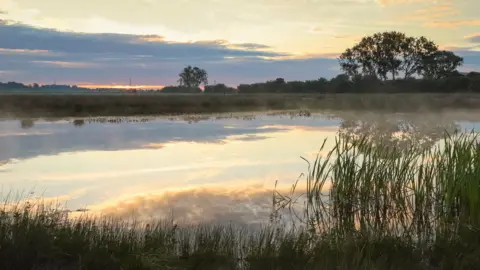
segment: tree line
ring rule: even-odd
[[[463,65],[463,58],[450,51],[440,50],[436,43],[424,37],[410,37],[401,32],[392,31],[388,32],[376,33],[370,36],[363,37],[360,42],[345,50],[337,59],[343,73],[329,80],[325,78],[303,81],[286,81],[282,78],[260,83],[246,84],[240,84],[235,88],[220,84],[208,85],[208,72],[198,67],[186,66],[180,74],[177,86],[168,86],[162,89],[163,93],[254,93],[350,93],[401,92],[480,92],[480,72],[471,72],[465,75],[458,72],[457,68]],[[10,88],[25,87],[40,88],[37,84],[30,86],[12,82],[5,84],[0,84],[0,88]]]
[[[324,78],[314,80],[286,82],[282,77],[262,83],[246,84],[241,84],[236,88],[229,87],[223,84],[208,85],[208,75],[206,71],[197,67],[188,66],[180,73],[179,86],[167,88],[169,92],[179,91],[202,92],[199,87],[203,84],[205,93],[335,93],[358,92],[480,92],[480,73],[476,72],[461,74],[457,70],[463,63],[464,59],[450,51],[440,50],[437,44],[423,36],[419,37],[410,37],[401,32],[391,31],[371,35],[365,37],[351,48],[346,49],[337,59],[343,73],[329,80]]]

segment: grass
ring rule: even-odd
[[[353,110],[403,112],[413,112],[421,110],[437,111],[446,109],[459,108],[465,109],[476,108],[480,105],[480,95],[462,93],[464,94],[241,94],[233,95],[211,94],[136,94],[130,94],[121,95],[103,94],[79,95],[45,95],[23,94],[0,94],[0,116],[5,117],[72,117],[105,116],[163,115],[178,114],[203,113],[240,112],[264,110],[284,110],[297,109],[320,110]]]
[[[73,220],[60,215],[57,209],[26,204],[0,212],[0,269],[478,269],[480,262],[480,150],[476,136],[455,134],[444,138],[443,146],[419,151],[416,147],[409,151],[391,146],[374,145],[366,139],[355,140],[339,137],[335,147],[326,156],[319,156],[311,166],[304,182],[299,181],[295,183],[290,194],[274,193],[273,202],[279,212],[272,213],[272,223],[260,229],[255,229],[233,225],[206,225],[179,226],[170,222],[154,222],[147,224],[100,218],[81,217]],[[282,209],[294,209],[295,202],[305,202],[294,229],[276,225]],[[292,195],[299,191],[306,191],[300,199]]]

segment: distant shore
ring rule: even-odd
[[[0,117],[5,118],[14,118],[71,117],[120,116],[165,115],[236,112],[303,109],[312,111],[333,110],[353,110],[395,112],[438,111],[449,109],[475,109],[480,107],[480,95],[473,93],[443,94],[411,94],[303,94],[171,94],[136,94],[132,93],[118,94],[108,94],[99,93],[82,95],[74,94],[65,95],[57,94],[52,95],[40,94],[0,94]]]

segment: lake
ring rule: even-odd
[[[373,140],[381,140],[400,145],[405,142],[413,143],[423,149],[432,147],[440,141],[445,130],[450,132],[475,130],[480,122],[478,111],[451,111],[442,113],[383,114],[377,113],[337,112],[310,115],[302,112],[288,113],[257,113],[233,115],[133,118],[104,118],[49,120],[0,120],[0,183],[2,188],[1,199],[10,200],[41,199],[48,203],[59,203],[76,214],[87,210],[92,213],[101,213],[118,217],[143,219],[172,217],[176,220],[187,222],[215,222],[262,223],[268,221],[272,208],[272,191],[276,183],[279,190],[286,191],[302,173],[306,173],[308,164],[301,157],[313,162],[323,141],[327,139],[325,150],[331,148],[339,133],[351,136],[366,136]]]

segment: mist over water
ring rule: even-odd
[[[300,156],[313,162],[323,141],[327,139],[326,146],[320,154],[325,154],[335,143],[335,138],[340,134],[354,138],[365,136],[370,140],[399,146],[414,145],[419,149],[430,149],[443,138],[444,132],[469,131],[477,128],[476,112],[452,112],[441,114],[428,113],[416,114],[376,114],[349,112],[335,112],[328,116],[314,114],[309,117],[284,114],[252,114],[239,117],[222,116],[163,118],[140,120],[132,118],[114,119],[74,119],[57,121],[35,120],[0,121],[0,184],[2,188],[1,199],[32,199],[41,198],[46,202],[62,202],[68,210],[88,209],[90,213],[100,213],[121,218],[152,219],[173,218],[180,222],[192,223],[207,222],[232,222],[244,224],[259,224],[268,222],[272,207],[272,197],[275,184],[280,191],[287,191],[301,173],[307,171],[307,164]]]

